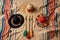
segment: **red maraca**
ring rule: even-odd
[[[30,32],[28,32],[27,37],[27,39],[31,39],[30,34]]]
[[[30,15],[29,18],[29,31],[27,35],[27,39],[31,39],[30,32]]]

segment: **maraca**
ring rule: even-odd
[[[30,32],[30,15],[29,18],[29,31],[27,35],[27,39],[31,39]]]
[[[26,29],[24,30],[24,34],[22,35],[27,36],[27,32],[28,34],[27,29],[27,15],[26,18]]]

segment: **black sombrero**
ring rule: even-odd
[[[20,14],[16,14],[12,15],[8,21],[9,24],[11,28],[17,28],[21,27],[24,22],[24,17]]]

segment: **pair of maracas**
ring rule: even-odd
[[[33,30],[32,29],[30,30],[30,17],[29,17],[29,31],[27,31],[27,16],[26,16],[26,29],[24,30],[24,34],[23,35],[28,39],[31,39],[31,37],[33,37]],[[32,24],[33,25],[33,24]],[[33,26],[32,27],[33,27]]]

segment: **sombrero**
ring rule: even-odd
[[[31,14],[36,15],[39,11],[39,6],[40,6],[38,2],[34,1],[25,1],[27,2],[23,2],[21,6],[17,6],[20,7],[20,10],[17,12],[21,13],[30,15]],[[30,13],[26,11],[28,10],[26,8],[28,4],[32,4],[34,6],[35,10],[35,11]]]
[[[20,14],[16,14],[12,15],[8,21],[9,24],[11,28],[17,28],[21,27],[24,22],[24,17]]]

